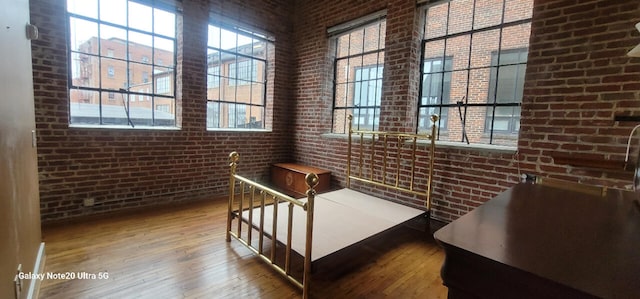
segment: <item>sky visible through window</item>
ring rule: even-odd
[[[67,10],[72,13],[135,29],[175,38],[175,19],[174,14],[132,1],[122,0],[67,0]],[[210,26],[209,31],[209,46],[226,50],[230,50],[252,43],[252,38],[247,35],[262,36],[254,32],[244,35],[218,27]],[[72,48],[77,49],[78,45],[98,35],[94,26],[83,26],[79,23],[78,26],[72,26]],[[100,35],[103,39],[116,38],[125,38],[122,30],[112,26],[100,26]],[[154,47],[173,52],[173,43],[160,39],[155,39]],[[136,39],[135,42],[151,47],[151,40]],[[127,10],[129,17],[123,12]],[[83,20],[77,20],[82,24]],[[212,38],[214,35],[219,38]]]

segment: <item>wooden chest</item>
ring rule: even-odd
[[[330,189],[331,173],[330,171],[308,166],[292,163],[279,163],[273,165],[271,169],[271,179],[273,184],[287,194],[291,196],[299,198],[305,196],[308,188],[305,181],[305,175],[312,172],[318,175],[319,182],[315,189],[319,193]]]

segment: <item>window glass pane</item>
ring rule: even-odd
[[[98,12],[98,0],[67,0],[67,10],[72,13],[93,18],[97,18]]]
[[[173,79],[170,72],[166,72],[163,74],[159,73],[154,76],[156,78],[156,92],[154,93],[161,95],[172,95],[173,93],[173,84],[172,79]]]
[[[208,27],[208,47],[219,48],[221,48],[220,40],[221,30],[219,27],[210,25]]]
[[[511,26],[503,29],[502,33],[503,37],[501,44],[501,50],[503,51],[513,49],[527,48],[529,40],[531,28],[531,23],[526,23],[524,24]],[[526,56],[519,58],[519,61],[523,61],[526,62],[527,58]],[[503,38],[508,36],[510,38]]]
[[[109,125],[128,125],[127,111],[129,111],[129,117],[133,120],[134,115],[131,113],[127,95],[120,93],[116,93],[116,99],[109,99],[108,93],[104,92],[101,95],[101,114],[102,124]]]
[[[263,82],[265,79],[265,74],[264,70],[266,69],[266,62],[264,61],[256,60],[252,60],[253,65],[252,66],[253,70],[252,71],[252,76],[251,80],[257,82]]]
[[[154,63],[161,66],[174,66],[175,64],[174,56],[175,42],[176,41],[168,39],[156,37],[154,39]]]
[[[449,16],[448,29],[447,33],[450,35],[462,32],[470,31],[472,27],[473,14],[474,0],[457,0],[449,2],[450,8]]]
[[[100,101],[99,92],[86,90],[72,89],[70,92],[70,123],[75,124],[99,124],[100,114]]]
[[[221,127],[220,126],[220,103],[215,101],[208,101],[207,104],[207,128]]]
[[[175,14],[158,9],[153,9],[154,17],[154,24],[153,31],[158,34],[173,38],[175,38]]]
[[[346,34],[339,37],[336,42],[337,42],[337,46],[336,55],[338,57],[344,57],[349,55],[349,45],[350,35]]]
[[[245,35],[239,34],[237,35],[238,41],[237,39],[238,47],[238,53],[246,54],[250,55],[253,51],[252,38]]]
[[[128,27],[150,32],[153,29],[152,24],[152,8],[148,6],[140,4],[130,1],[128,14],[129,15],[128,22]]]
[[[445,52],[447,57],[454,57],[453,64],[453,70],[466,70],[469,68],[470,58],[470,54],[471,36],[469,35],[456,36],[458,37],[448,38],[446,41],[446,47],[447,47]]]
[[[251,96],[250,94],[251,99],[250,104],[260,105],[264,102],[264,98],[263,97],[265,93],[264,89],[264,85],[260,84],[255,84],[251,85]]]
[[[86,54],[76,53],[72,53],[71,58],[72,80],[73,80],[72,84],[75,86],[79,86],[95,88],[99,88],[99,80],[95,80],[94,74],[98,73],[99,60],[97,56],[90,55]]]
[[[425,59],[429,59],[434,58],[443,57],[445,52],[444,51],[445,40],[438,40],[434,41],[426,42],[423,49],[424,57]]]
[[[154,125],[159,126],[175,126],[175,117],[176,119],[175,110],[175,99],[166,97],[153,97],[155,107],[154,116]]]
[[[224,87],[224,89],[221,96],[223,101],[231,102],[235,102],[236,98],[236,79],[234,79],[236,78],[230,79],[228,86]]]
[[[445,36],[447,32],[448,17],[447,12],[449,5],[448,1],[431,7],[427,10],[425,22],[424,35],[425,39],[430,39]]]
[[[341,83],[343,84],[337,84],[336,83],[334,99],[335,97],[335,104],[334,104],[336,108],[341,107],[346,107],[347,105],[347,90],[349,85],[345,83]],[[353,90],[353,86],[352,88],[349,90]]]
[[[94,22],[83,20],[71,17],[69,21],[70,23],[70,47],[72,51],[76,51],[85,53],[96,54],[98,53],[98,41],[96,37],[98,36],[98,24]]]
[[[480,32],[473,35],[472,44],[471,68],[487,67],[491,65],[492,52],[496,51],[498,46],[500,43],[500,29],[495,29],[497,30],[492,30]]]
[[[221,43],[221,49],[227,50],[229,51],[236,52],[237,42],[237,34],[228,30],[224,29],[220,29]]]
[[[502,24],[503,1],[487,0],[476,0],[475,5],[474,23],[473,26],[474,29],[479,29],[497,25]]]
[[[134,63],[129,63],[129,73],[130,77],[129,80],[130,86],[130,90],[135,91],[140,91],[146,89],[151,89],[152,83],[150,80],[150,76],[153,72],[152,66],[144,64]]]
[[[127,36],[126,30],[111,26],[100,24],[100,31],[101,55],[107,57],[123,59],[127,59]]]
[[[100,0],[100,20],[123,26],[127,25],[127,0]]]
[[[267,46],[265,42],[260,40],[254,39],[253,42],[253,49],[252,56],[257,58],[266,59]]]
[[[385,33],[380,31],[385,28],[380,28],[382,23],[375,23],[371,25],[364,28],[363,45],[363,51],[366,52],[379,49],[377,48],[382,48],[385,46],[379,44],[381,40],[379,38],[381,34]]]
[[[533,0],[505,0],[505,13],[504,22],[511,22],[519,20],[527,19],[532,18],[533,6]]]
[[[117,60],[113,59],[103,58],[101,60],[102,69],[101,80],[101,88],[106,89],[117,90],[121,88],[128,88],[127,67],[126,61]]]
[[[364,44],[363,42],[364,34],[363,30],[356,30],[350,34],[351,36],[349,40],[349,55],[355,55],[360,54],[364,52]]]
[[[218,66],[210,66],[208,67],[207,76],[207,85],[209,89],[215,88],[219,88],[220,86],[220,67]]]
[[[262,117],[264,114],[264,107],[258,106],[246,106],[250,109],[249,113],[249,116],[247,124],[246,123],[245,128],[250,129],[263,129],[264,127],[264,120],[263,122]]]
[[[153,39],[151,35],[147,34],[143,34],[131,31],[129,33],[129,41],[128,46],[129,56],[128,60],[139,62],[149,62],[149,58],[153,56],[152,41]]]

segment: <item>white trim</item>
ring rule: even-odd
[[[348,31],[366,24],[371,22],[385,18],[387,14],[387,10],[385,9],[380,11],[343,23],[328,28],[327,32],[329,36],[334,36]]]
[[[496,153],[513,154],[517,152],[518,148],[513,146],[493,145],[476,143],[472,143],[468,145],[462,142],[440,141],[436,141],[436,149],[445,149],[449,148],[458,149],[462,149],[481,152]],[[321,134],[321,138],[332,139],[348,139],[347,134],[333,133],[324,133],[326,134]],[[427,141],[417,141],[421,144]],[[356,138],[353,135],[352,138]]]
[[[450,2],[453,0],[416,0],[416,4],[417,6],[426,5],[430,5],[428,6],[435,5],[444,3],[448,2]]]
[[[268,42],[275,43],[275,35],[267,30],[260,28],[228,16],[223,13],[215,11],[210,11],[208,25],[214,26],[220,28],[229,30],[230,29],[236,31],[236,33],[251,37],[255,39],[262,40]]]
[[[39,248],[34,267],[33,273],[39,274],[43,274],[45,266],[46,258],[45,247],[45,243],[41,241]],[[26,299],[37,299],[39,296],[40,286],[42,280],[38,279],[30,279],[30,281]]]

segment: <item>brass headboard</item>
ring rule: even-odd
[[[430,211],[431,207],[432,179],[435,153],[435,143],[437,115],[431,115],[432,127],[431,134],[421,134],[377,131],[353,130],[353,116],[348,115],[349,126],[347,156],[346,185],[348,189],[351,185],[351,180],[358,181],[420,196],[424,196],[426,209]],[[425,144],[419,140],[428,140],[428,165],[418,160],[418,147]],[[424,181],[424,176],[416,176],[417,171],[426,170],[426,182],[418,184],[417,180]],[[352,159],[357,161],[356,165],[352,168]],[[358,140],[354,146],[354,138]]]

